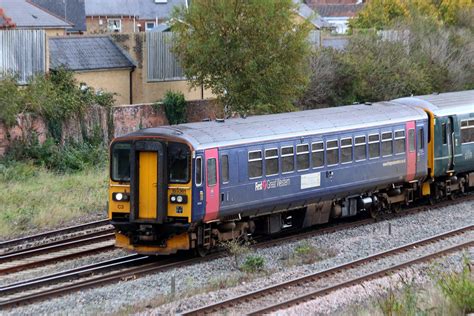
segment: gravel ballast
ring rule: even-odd
[[[474,224],[474,202],[467,202],[460,204],[440,208],[382,222],[310,238],[306,240],[323,254],[322,260],[309,264],[290,264],[294,249],[302,242],[289,242],[274,247],[258,249],[256,253],[265,259],[264,273],[248,276],[233,267],[231,258],[227,257],[158,273],[134,280],[110,285],[100,288],[83,291],[31,305],[24,306],[3,312],[13,314],[87,314],[120,312],[131,313],[136,312],[148,314],[171,314],[209,304],[213,302],[314,272],[325,269],[375,253],[465,226]],[[170,300],[171,281],[174,276],[176,297],[180,298],[211,289],[215,291],[175,301]],[[229,289],[215,290],[222,285],[237,285]],[[391,226],[391,235],[388,234],[389,222]],[[471,233],[466,238],[473,238]],[[472,248],[469,253],[472,259]]]

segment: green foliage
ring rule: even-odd
[[[351,29],[363,29],[374,28],[378,30],[392,27],[399,22],[414,21],[420,18],[430,20],[440,24],[451,26],[457,26],[465,24],[466,17],[473,17],[473,11],[474,9],[472,0],[383,0],[370,0],[367,4],[355,17],[348,22]]]
[[[178,124],[186,122],[186,114],[187,104],[185,100],[184,93],[180,92],[167,91],[163,100],[163,103],[166,116],[170,125]]]
[[[6,74],[1,78],[0,83],[0,121],[3,121],[6,125],[6,126],[10,127],[16,124],[16,115],[21,112],[24,106],[23,101],[23,91],[20,89],[18,89],[15,76],[10,74]]]
[[[239,269],[240,266],[244,256],[248,254],[251,251],[250,246],[250,242],[243,240],[240,238],[236,238],[229,240],[221,243],[221,247],[232,257],[232,264],[235,269]]]
[[[408,280],[402,276],[401,280],[402,286],[399,292],[390,287],[388,289],[386,294],[376,302],[383,314],[388,316],[395,315],[404,315],[409,316],[422,315],[427,314],[418,306],[420,301],[419,294],[413,280]]]
[[[194,87],[202,85],[218,96],[227,109],[241,114],[254,113],[280,112],[294,109],[293,102],[303,93],[308,81],[307,58],[311,49],[307,40],[310,24],[306,21],[298,23],[295,15],[296,5],[290,0],[252,0],[248,1],[232,0],[195,0],[189,9],[182,8],[175,11],[173,15],[173,30],[176,35],[174,43],[174,52],[178,56],[187,76]]]
[[[248,273],[255,273],[263,270],[263,268],[265,264],[265,260],[262,256],[256,255],[248,255],[243,263],[241,267],[241,270]]]
[[[437,284],[443,293],[456,307],[462,311],[462,314],[468,314],[474,312],[474,278],[471,269],[471,265],[469,260],[466,256],[464,259],[464,266],[461,273],[441,273],[437,279]]]

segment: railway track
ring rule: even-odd
[[[2,249],[0,257],[0,275],[2,275],[42,265],[48,264],[55,261],[68,259],[100,251],[113,250],[114,242],[113,226],[108,225],[108,221],[103,220],[40,234],[8,241],[1,243]]]
[[[182,315],[198,315],[215,313],[222,314],[220,313],[260,315],[296,305],[316,298],[328,294],[333,291],[361,283],[365,281],[381,277],[398,270],[456,251],[474,246],[474,240],[470,240],[458,243],[454,246],[447,247],[413,259],[398,263],[398,264],[356,277],[351,277],[344,281],[324,287],[311,286],[320,280],[352,270],[387,257],[410,251],[417,248],[422,247],[456,236],[472,231],[474,229],[474,225],[470,225],[465,227],[447,232],[418,241],[372,255],[325,270],[320,271],[248,293],[241,295],[182,313]],[[292,297],[291,292],[295,287],[303,287],[308,289],[305,293]],[[257,309],[248,306],[261,306]]]
[[[209,255],[204,258],[192,258],[180,256],[151,258],[144,256],[132,255],[53,274],[0,287],[0,308],[8,308],[62,295],[76,291],[102,286],[106,284],[137,278],[145,275],[183,266],[195,264],[208,260],[212,260],[224,256],[223,252],[217,252]],[[271,239],[260,241],[252,246],[257,248],[270,247],[286,242],[298,241],[303,239],[370,224],[382,219],[383,220],[407,215],[431,209],[433,206],[426,205],[403,211],[399,213],[377,219],[367,218],[353,222],[345,222],[334,225],[327,225],[322,228],[312,229],[296,235],[281,235]],[[474,196],[470,195],[455,201],[460,203],[472,200]],[[440,207],[453,204],[451,200],[435,206]]]

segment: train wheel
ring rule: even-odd
[[[196,255],[200,257],[204,257],[207,256],[210,251],[210,249],[202,247],[197,247],[196,250]]]

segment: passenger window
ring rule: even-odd
[[[276,149],[269,149],[265,150],[265,158],[266,172],[266,176],[269,176],[278,174],[279,170],[278,163],[278,149],[274,148]]]
[[[409,136],[408,134],[409,140],[409,150],[410,152],[414,152],[415,150],[415,133],[414,129],[410,129],[409,132]]]
[[[470,120],[468,121],[466,120],[461,122],[461,142],[462,144],[473,143],[474,141],[474,120]]]
[[[405,131],[401,130],[399,131],[395,131],[395,135],[394,146],[395,154],[398,154],[405,153],[406,149],[405,148],[406,146]]]
[[[327,162],[328,166],[333,165],[335,165],[339,163],[339,155],[338,140],[331,140],[333,141],[328,141],[326,144],[326,154]]]
[[[304,170],[308,170],[309,168],[309,145],[307,144],[303,144],[301,145],[297,145],[297,170],[299,171]]]
[[[418,131],[418,148],[419,150],[423,150],[424,148],[424,129],[422,128],[421,127]]]
[[[258,178],[262,176],[262,152],[260,151],[252,151],[254,152],[249,152],[248,157],[248,172],[249,178]]]
[[[447,144],[447,131],[446,127],[447,129],[446,123],[442,123],[442,144]]]
[[[208,186],[212,186],[216,185],[217,181],[217,177],[216,160],[215,158],[212,158],[207,160],[207,182]]]
[[[229,170],[228,155],[222,155],[221,158],[221,175],[222,183],[228,183],[229,181]]]
[[[364,136],[360,136],[355,138],[355,150],[354,148],[355,160],[357,161],[361,161],[366,160],[367,157],[366,152],[366,146],[367,148],[366,141],[366,137]]]
[[[352,149],[352,139],[350,138],[346,138],[348,139],[342,139],[341,142],[341,163],[347,163],[352,162],[353,158]]]
[[[391,156],[393,153],[393,147],[392,136],[392,132],[385,132],[387,133],[382,133],[382,156]]]
[[[282,166],[282,173],[288,173],[294,171],[294,148],[292,147],[283,147],[281,148]]]
[[[196,186],[201,186],[202,184],[202,159],[201,157],[197,157],[195,163],[195,178]]]
[[[312,143],[312,167],[315,168],[322,167],[324,164],[324,147],[323,142]]]
[[[369,135],[369,157],[370,159],[379,158],[380,156],[380,136],[377,134],[373,134],[375,135]]]

